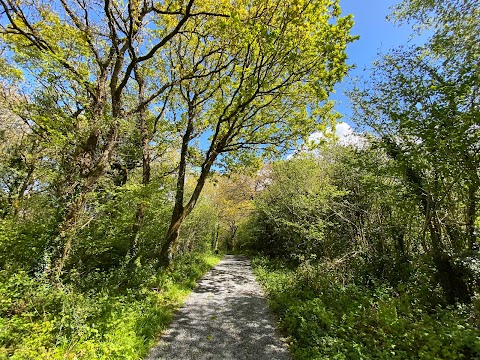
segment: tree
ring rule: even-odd
[[[424,26],[435,24],[433,36],[424,46],[393,51],[378,61],[373,75],[363,91],[351,92],[356,106],[356,119],[370,126],[381,138],[380,144],[396,162],[398,171],[416,198],[424,219],[422,242],[424,251],[431,256],[437,272],[437,277],[449,302],[453,304],[455,300],[467,301],[472,294],[471,283],[468,279],[476,269],[469,269],[468,256],[477,256],[478,234],[474,226],[478,211],[478,204],[480,156],[479,107],[480,65],[479,58],[480,50],[478,34],[479,25],[477,8],[470,1],[449,1],[440,3],[415,1],[406,1],[398,8],[397,17],[417,20]],[[463,12],[465,6],[469,7],[473,12]],[[466,36],[459,39],[455,37],[462,34]]]
[[[177,177],[177,188],[170,226],[160,253],[160,262],[162,266],[168,267],[174,254],[181,226],[184,220],[194,208],[208,176],[213,166],[227,167],[238,162],[247,162],[261,154],[268,156],[278,155],[295,146],[299,140],[305,140],[312,131],[324,128],[333,118],[330,112],[332,105],[328,100],[328,94],[347,71],[345,49],[348,43],[355,39],[348,34],[353,23],[351,16],[341,17],[338,1],[286,1],[281,4],[265,0],[238,2],[228,8],[229,17],[208,21],[190,22],[175,41],[176,45],[170,55],[170,69],[193,69],[198,76],[194,79],[183,82],[176,93],[176,100],[171,102],[169,115],[177,133],[182,139]],[[186,197],[184,188],[186,168],[189,163],[198,168],[197,182],[192,194]]]
[[[476,61],[479,49],[478,42],[479,24],[478,19],[480,15],[480,10],[476,1],[472,0],[446,0],[442,1],[420,0],[405,0],[394,6],[392,15],[391,13],[389,19],[399,24],[412,23],[418,34],[426,30],[430,31],[431,35],[428,42],[429,49],[435,53],[446,58],[469,55],[464,60]]]
[[[173,84],[168,80],[149,94],[143,94],[143,103],[128,102],[128,88],[137,65],[154,62],[163,49],[178,33],[190,18],[214,16],[219,15],[208,11],[212,4],[207,2],[198,7],[193,0],[167,3],[146,1],[120,3],[107,0],[93,4],[82,1],[62,1],[50,4],[40,1],[19,1],[1,0],[2,24],[0,30],[3,40],[8,46],[15,62],[22,70],[30,72],[27,80],[33,80],[34,91],[28,90],[27,97],[32,100],[30,104],[17,110],[17,114],[49,143],[58,148],[63,148],[67,151],[55,159],[60,176],[57,182],[64,206],[63,215],[58,227],[59,239],[54,263],[55,277],[59,277],[72,247],[75,230],[81,220],[81,214],[87,194],[92,191],[109,166],[117,144],[122,135],[122,125],[165,92]],[[160,67],[158,79],[165,80]]]

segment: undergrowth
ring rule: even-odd
[[[364,285],[341,281],[339,277],[329,272],[322,265],[304,264],[298,267],[289,267],[284,262],[263,257],[257,257],[252,261],[256,275],[268,294],[271,307],[278,316],[282,327],[289,337],[292,356],[296,359],[418,359],[430,360],[439,359],[480,359],[480,339],[478,311],[479,302],[476,298],[473,305],[441,306],[433,307],[418,294],[414,284],[401,284],[395,288],[378,282]]]
[[[93,272],[88,275],[70,274],[68,285],[53,286],[37,277],[33,277],[24,272],[11,273],[7,270],[0,270],[0,359],[141,359],[147,354],[150,347],[154,345],[156,337],[170,322],[175,311],[200,277],[220,260],[217,256],[197,254],[186,256],[176,261],[174,270],[169,274],[159,272],[148,266],[137,266],[133,269],[127,267],[104,272]]]

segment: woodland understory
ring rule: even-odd
[[[480,359],[480,9],[474,0],[404,0],[393,6],[390,21],[408,26],[426,39],[422,45],[404,45],[378,57],[369,73],[348,85],[352,110],[348,118],[337,112],[329,96],[346,77],[355,59],[347,59],[347,46],[358,39],[353,32],[353,16],[342,14],[338,0],[158,1],[0,0],[0,359],[139,359],[145,356],[197,280],[227,253],[247,254],[279,320],[294,359]],[[356,124],[358,131],[343,139],[335,136],[335,127],[341,120]]]

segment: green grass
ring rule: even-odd
[[[258,279],[263,285],[269,297],[270,305],[279,317],[283,329],[289,337],[292,356],[296,359],[429,359],[480,359],[480,339],[478,311],[478,305],[460,305],[453,307],[433,307],[420,301],[411,285],[404,285],[396,289],[380,283],[369,287],[348,283],[343,283],[334,275],[329,273],[320,265],[306,265],[296,268],[289,267],[280,261],[257,257],[252,262]]]
[[[154,344],[160,332],[168,326],[174,313],[200,277],[220,260],[217,256],[205,255],[192,255],[178,260],[172,273],[166,274],[145,266],[132,269],[117,269],[106,273],[97,272],[84,277],[79,276],[67,286],[56,287],[24,273],[10,274],[5,270],[0,271],[0,359],[142,359]]]

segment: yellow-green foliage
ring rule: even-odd
[[[176,266],[172,273],[168,274],[156,272],[152,268],[118,269],[108,273],[92,273],[74,285],[55,287],[22,272],[12,275],[5,271],[0,271],[0,359],[140,359],[144,357],[160,332],[168,325],[174,312],[193,286],[198,278],[219,261],[218,257],[197,254],[186,256],[176,262]],[[129,283],[136,286],[125,286],[127,279]]]

